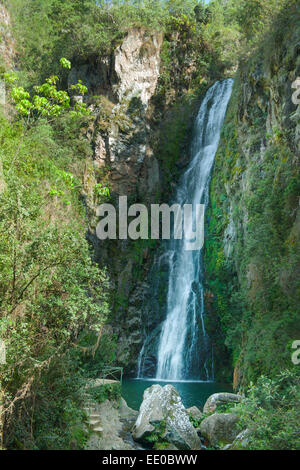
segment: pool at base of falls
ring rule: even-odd
[[[227,383],[223,383],[192,381],[162,381],[155,379],[124,379],[122,386],[122,395],[126,401],[129,407],[138,410],[142,402],[144,390],[155,384],[158,384],[164,386],[169,383],[176,388],[180,395],[183,403],[186,408],[193,406],[197,406],[201,411],[208,397],[214,393],[223,392],[232,392],[232,386]]]

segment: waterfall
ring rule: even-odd
[[[202,250],[188,251],[185,245],[186,241],[172,239],[166,245],[165,250],[169,264],[168,269],[168,286],[166,304],[166,314],[160,330],[160,335],[157,342],[157,356],[156,379],[177,381],[184,380],[199,380],[208,381],[214,379],[213,364],[213,353],[211,344],[205,329],[205,324]],[[191,146],[191,161],[180,181],[176,193],[175,202],[181,205],[190,204],[194,205],[201,203],[207,206],[209,195],[209,183],[215,155],[218,147],[221,129],[232,90],[233,80],[229,79],[214,84],[206,94],[196,118],[194,136]],[[141,366],[145,352],[145,343],[139,356],[139,375],[142,376]]]

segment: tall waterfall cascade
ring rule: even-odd
[[[186,249],[186,239],[178,240],[172,239],[166,243],[161,258],[168,266],[168,283],[165,314],[165,319],[162,323],[157,335],[156,358],[156,371],[151,372],[156,380],[179,381],[197,380],[202,381],[212,381],[214,377],[213,352],[211,343],[205,329],[203,262],[202,250],[190,251]],[[194,136],[191,145],[191,160],[178,185],[174,202],[181,205],[190,204],[195,208],[197,204],[204,204],[205,208],[209,201],[209,184],[215,156],[218,146],[222,126],[225,116],[228,103],[232,92],[233,80],[228,79],[221,82],[216,82],[207,92],[199,110],[195,124]],[[140,352],[138,363],[138,377],[143,378],[145,374],[147,343],[147,337]]]

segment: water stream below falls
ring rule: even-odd
[[[148,316],[153,314],[154,310],[164,309],[162,320],[155,331],[145,331],[145,340],[139,356],[138,367],[138,378],[151,377],[166,381],[178,381],[197,380],[210,382],[214,380],[213,352],[210,340],[205,329],[203,262],[201,250],[186,250],[186,239],[178,240],[172,239],[164,244],[164,251],[157,261],[153,271],[159,272],[163,264],[167,276],[167,290],[164,308],[156,300],[156,306],[149,307]],[[208,91],[200,107],[195,124],[194,136],[191,145],[191,160],[178,185],[174,202],[183,207],[184,204],[202,204],[206,207],[209,201],[209,185],[214,159],[218,146],[221,129],[232,90],[233,80],[229,79],[214,84]],[[164,281],[159,279],[154,287],[153,298],[159,298],[159,283]]]

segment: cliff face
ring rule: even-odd
[[[234,385],[246,383],[261,373],[269,373],[291,366],[291,343],[300,335],[300,328],[298,315],[299,301],[300,246],[299,173],[300,142],[299,137],[299,107],[292,102],[292,84],[300,74],[299,39],[299,13],[295,12],[284,24],[276,26],[261,50],[239,68],[219,150],[216,159],[211,188],[211,204],[208,214],[208,230],[206,248],[207,290],[207,305],[209,312],[209,327],[214,338],[218,372],[219,376],[230,377],[231,361],[235,364]]]
[[[160,33],[150,33],[142,29],[135,29],[128,32],[121,44],[113,50],[111,56],[93,65],[83,65],[72,71],[69,78],[70,84],[75,79],[82,79],[89,87],[89,91],[93,94],[91,107],[95,118],[89,130],[89,137],[94,150],[92,159],[87,160],[83,180],[84,195],[87,205],[89,225],[88,237],[93,246],[95,258],[99,263],[107,265],[111,275],[111,303],[115,314],[110,328],[106,327],[107,334],[118,336],[117,362],[127,366],[132,357],[137,355],[141,340],[141,308],[145,287],[143,280],[147,270],[144,266],[148,256],[147,247],[141,246],[136,247],[130,240],[101,241],[96,237],[95,230],[99,219],[96,216],[96,208],[100,201],[95,189],[99,183],[107,182],[111,196],[109,202],[118,208],[118,196],[128,196],[128,204],[153,201],[159,191],[160,183],[159,163],[153,154],[150,122],[149,103],[155,91],[159,75],[160,55],[162,37]],[[139,269],[142,279],[138,282],[133,280],[135,269]]]
[[[69,87],[80,79],[89,89],[88,103],[94,114],[87,132],[92,150],[92,156],[86,159],[83,177],[83,195],[85,202],[88,224],[88,238],[92,245],[95,260],[102,266],[108,266],[110,276],[112,321],[105,329],[110,338],[115,336],[118,344],[116,361],[135,374],[138,354],[143,341],[143,314],[146,297],[151,297],[148,275],[158,243],[146,240],[100,241],[95,233],[97,223],[96,208],[101,202],[111,202],[117,209],[119,196],[127,196],[129,205],[139,201],[148,205],[157,202],[168,202],[181,170],[188,162],[188,145],[195,112],[200,102],[192,97],[183,98],[196,74],[195,67],[196,53],[191,55],[191,51],[182,41],[178,32],[170,35],[163,47],[163,33],[150,31],[145,28],[133,28],[128,31],[119,43],[113,45],[109,54],[82,58],[72,60],[72,67],[68,79]],[[3,54],[6,61],[4,69],[10,68],[13,56],[8,25],[9,18],[6,10],[0,9],[5,28],[1,29],[3,35]],[[164,59],[163,70],[168,69],[168,80],[162,77],[162,58],[166,53],[166,44],[171,59],[170,63]],[[111,197],[105,200],[101,196],[102,186],[109,186]],[[155,317],[153,327],[157,326],[158,321]]]
[[[3,5],[0,4],[0,55],[2,63],[6,66],[11,67],[13,62],[14,54],[14,40],[11,31],[11,25],[10,18],[9,14]]]
[[[153,158],[149,142],[149,125],[147,113],[149,102],[154,93],[159,75],[160,53],[162,37],[159,33],[151,34],[142,29],[129,31],[127,35],[119,46],[114,50],[110,56],[90,64],[84,64],[73,69],[69,77],[69,85],[79,79],[88,85],[95,117],[93,125],[89,131],[89,135],[94,148],[93,166],[96,172],[105,172],[110,182],[112,192],[116,195],[128,195],[139,191],[153,193],[159,181],[157,161]],[[85,188],[89,194],[89,179],[92,175],[86,175]]]
[[[0,72],[4,71],[11,68],[12,66],[15,53],[15,49],[14,40],[11,31],[11,23],[9,14],[3,5],[0,4]],[[0,105],[4,105],[6,100],[6,96],[4,82],[0,80]]]
[[[11,31],[11,26],[10,17],[7,11],[4,6],[0,4],[0,73],[12,67],[15,52],[14,51],[14,40]],[[4,81],[0,80],[0,108],[6,104],[6,91]],[[3,177],[3,167],[2,160],[0,157],[0,194],[5,190],[6,184]]]
[[[150,240],[111,240],[101,241],[94,235],[97,223],[96,210],[99,200],[95,188],[100,184],[107,183],[110,188],[110,201],[117,209],[119,196],[128,196],[128,205],[138,202],[143,203],[150,207],[150,203],[167,202],[176,185],[175,180],[189,160],[189,138],[192,131],[194,115],[199,105],[199,99],[187,98],[178,99],[179,89],[186,90],[189,86],[191,61],[187,59],[182,66],[182,76],[176,78],[177,82],[168,84],[168,90],[162,91],[160,80],[163,37],[161,33],[147,31],[142,28],[130,30],[120,44],[111,52],[110,56],[73,67],[69,77],[69,85],[80,78],[88,87],[90,104],[94,114],[94,119],[88,131],[89,138],[93,148],[93,157],[86,164],[83,182],[89,225],[88,237],[93,247],[95,259],[102,265],[108,266],[111,279],[111,288],[112,320],[105,330],[109,336],[114,335],[117,340],[117,353],[116,362],[126,367],[127,372],[136,374],[138,355],[143,343],[145,304],[151,296],[151,289],[148,278],[155,254],[159,248],[159,242]],[[161,318],[154,317],[150,328],[155,329]]]

